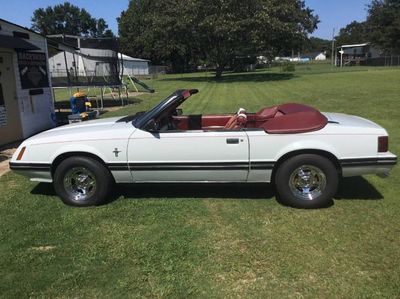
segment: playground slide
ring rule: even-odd
[[[143,82],[136,78],[137,77],[131,76],[128,75],[128,78],[134,86],[136,84],[140,86],[144,89],[144,90],[150,93],[154,93],[155,91],[155,90],[151,88]]]

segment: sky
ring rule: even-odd
[[[366,5],[372,0],[337,0],[333,1],[325,0],[305,0],[307,6],[314,10],[315,14],[319,15],[320,21],[319,27],[312,35],[320,38],[331,39],[333,28],[338,32],[342,28],[354,20],[359,21],[365,20],[367,13]],[[64,2],[60,0],[0,0],[0,18],[27,27],[31,27],[31,19],[34,10],[40,7],[44,8],[50,5],[51,6]],[[69,2],[79,7],[84,8],[94,17],[98,18],[102,17],[108,24],[110,29],[116,34],[118,33],[118,27],[116,18],[119,17],[122,11],[127,9],[129,0],[69,0]]]

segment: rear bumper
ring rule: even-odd
[[[32,181],[43,182],[47,182],[51,183],[53,181],[51,171],[51,164],[37,163],[25,163],[11,162],[9,163],[10,169],[19,174],[28,177]]]
[[[342,169],[342,176],[345,177],[357,176],[369,174],[376,174],[384,177],[388,176],[390,171],[397,163],[397,157],[393,154],[389,153],[382,156],[372,158],[368,158],[346,159],[340,160],[340,164]]]

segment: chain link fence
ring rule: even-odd
[[[365,65],[368,66],[384,66],[391,67],[400,66],[400,55],[392,55],[390,56],[386,56],[374,58],[367,58],[365,62]]]

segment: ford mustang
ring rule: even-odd
[[[388,134],[383,128],[371,121],[355,116],[333,113],[323,113],[309,106],[291,103],[264,108],[255,113],[251,113],[242,108],[231,114],[195,115],[183,115],[180,105],[199,90],[178,90],[150,110],[129,116],[95,120],[63,126],[43,132],[24,141],[16,151],[10,163],[11,169],[28,177],[33,181],[53,183],[56,192],[65,204],[77,206],[99,205],[105,201],[114,183],[213,183],[217,182],[248,183],[272,183],[275,187],[277,199],[285,205],[301,208],[320,208],[331,204],[340,178],[368,174],[386,175],[397,162],[397,157],[388,151]]]

